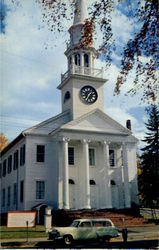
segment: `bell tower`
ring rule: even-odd
[[[94,67],[94,60],[98,57],[98,53],[95,48],[90,45],[89,47],[85,48],[81,46],[81,42],[84,23],[87,18],[87,11],[86,0],[76,0],[76,8],[74,16],[74,20],[73,24],[69,29],[70,37],[70,41],[65,52],[67,59],[68,70],[63,74],[61,76],[61,84],[57,88],[61,90],[61,94],[62,112],[70,109],[71,118],[72,120],[76,118],[97,108],[104,111],[104,84],[107,79],[103,79],[103,68],[99,69]]]

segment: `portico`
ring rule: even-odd
[[[121,195],[125,194],[124,195],[124,199],[123,204],[119,206],[128,208],[131,206],[130,193],[129,179],[128,172],[128,144],[131,144],[131,142],[125,142],[125,138],[121,137],[115,140],[110,140],[108,135],[104,138],[101,134],[94,135],[92,139],[90,135],[74,133],[73,127],[70,134],[67,130],[67,137],[63,136],[59,142],[60,148],[62,148],[61,155],[62,159],[61,170],[61,179],[63,179],[62,189],[63,191],[61,203],[60,207],[64,209],[69,209],[76,206],[81,209],[92,209],[91,205],[93,201],[91,199],[93,194],[91,194],[91,190],[97,190],[98,194],[96,198],[95,204],[97,204],[97,208],[112,208],[112,199],[111,184],[112,182],[117,183],[120,188]],[[75,189],[74,193],[75,197],[74,198],[76,205],[72,205],[69,199],[70,187],[70,180],[72,181],[71,185],[71,189],[74,188]],[[69,149],[73,148],[73,154],[69,155],[70,153]],[[69,164],[70,160],[70,157],[73,157],[73,163]],[[110,155],[113,151],[113,159],[111,155]],[[92,188],[91,184],[95,186]]]

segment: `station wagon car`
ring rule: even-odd
[[[98,240],[100,239],[109,240],[112,238],[117,237],[119,236],[119,232],[110,219],[78,219],[73,221],[71,225],[68,227],[55,227],[53,230],[49,232],[49,238],[50,240],[63,239],[66,245],[70,245],[72,244],[74,240]]]

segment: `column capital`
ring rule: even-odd
[[[109,141],[103,140],[105,141],[101,141],[102,145],[110,145],[111,142]]]
[[[88,139],[87,139],[83,139],[81,140],[82,144],[88,144],[92,141]]]
[[[63,136],[61,141],[64,142],[69,142],[70,140],[70,138],[64,137]]]
[[[123,153],[125,150],[125,153],[128,149],[128,146],[127,148],[128,144],[125,142],[122,143],[122,147]]]

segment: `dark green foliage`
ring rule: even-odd
[[[148,131],[146,134],[145,139],[143,140],[146,144],[144,148],[142,150],[143,152],[140,158],[141,162],[140,163],[141,173],[139,176],[139,186],[140,198],[143,205],[147,207],[154,208],[158,208],[159,206],[159,111],[156,107],[158,106],[152,105],[148,111],[149,118],[147,123],[145,124]]]

